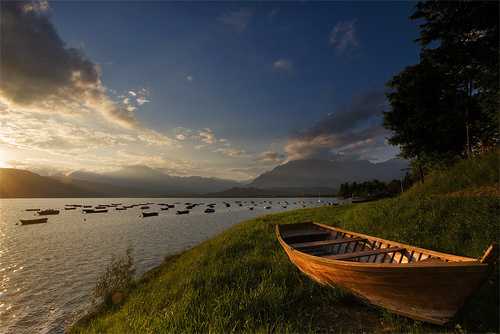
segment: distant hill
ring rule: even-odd
[[[192,195],[223,191],[235,187],[242,186],[239,182],[224,179],[193,176],[182,177],[169,175],[159,170],[140,165],[128,166],[116,171],[101,174],[78,171],[72,173],[67,176],[66,180],[74,182],[79,182],[84,181],[111,185],[115,187],[124,188],[131,190],[135,193],[147,194],[151,196],[172,195]]]
[[[4,168],[0,170],[0,198],[31,197],[128,197],[195,196],[205,195],[226,197],[265,196],[315,196],[319,194],[323,196],[335,194],[341,183],[376,179],[387,181],[399,177],[404,173],[400,170],[408,166],[406,161],[395,159],[379,164],[374,164],[367,161],[335,161],[310,159],[291,161],[259,176],[247,185],[235,181],[195,176],[182,177],[169,175],[159,170],[140,165],[125,167],[116,171],[101,174],[79,171],[74,172],[62,177],[45,177],[28,171]]]
[[[381,163],[376,164],[365,160],[330,160],[308,159],[291,161],[276,167],[274,169],[259,176],[247,186],[251,188],[268,189],[293,188],[316,188],[320,187],[327,188],[338,189],[341,183],[354,181],[358,182],[376,179],[383,181],[387,181],[401,177],[405,173],[401,169],[408,167],[408,162],[400,159],[394,159]]]
[[[85,196],[88,192],[71,184],[65,184],[57,180],[48,177],[44,177],[28,171],[6,168],[0,168],[0,198],[45,197],[64,197]]]

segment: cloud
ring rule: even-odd
[[[293,63],[288,59],[281,58],[281,59],[276,60],[273,64],[273,68],[277,71],[286,72],[290,72],[293,68]]]
[[[183,141],[186,139],[186,136],[183,134],[178,134],[174,137],[178,140]]]
[[[238,10],[225,13],[218,18],[218,21],[230,26],[234,29],[239,32],[245,31],[247,27],[255,12],[251,9],[245,8],[241,8]]]
[[[187,75],[189,76],[186,76],[186,80],[190,82],[194,81],[193,80],[193,77],[191,75]]]
[[[277,163],[283,161],[285,157],[284,155],[274,151],[264,151],[257,156],[256,160],[260,162],[269,163]]]
[[[210,145],[215,144],[217,140],[214,133],[213,132],[210,128],[206,128],[199,132],[199,137],[202,142],[208,145]]]
[[[329,42],[340,54],[347,51],[358,47],[359,43],[357,38],[356,27],[357,20],[355,19],[349,21],[341,21],[337,23],[331,32]]]
[[[1,14],[2,28],[0,34],[2,46],[0,60],[0,101],[12,107],[17,107],[39,112],[66,113],[86,113],[94,111],[100,112],[104,118],[120,126],[128,128],[141,128],[133,112],[114,102],[108,95],[108,91],[101,81],[100,68],[86,57],[81,49],[67,47],[59,36],[48,15],[48,5],[44,2],[1,2]]]
[[[287,160],[295,160],[311,158],[329,159],[336,154],[346,154],[363,158],[368,158],[366,147],[376,148],[389,146],[385,141],[388,131],[382,127],[382,113],[387,104],[384,94],[378,91],[373,91],[355,96],[349,104],[342,107],[336,112],[329,115],[311,127],[290,137],[284,148],[287,155]]]
[[[231,157],[240,157],[245,155],[245,151],[240,149],[224,147],[225,148],[218,148],[215,150],[213,151],[216,153],[220,153],[226,156]]]

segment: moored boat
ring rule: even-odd
[[[468,297],[476,291],[487,277],[497,256],[497,244],[490,246],[481,259],[452,255],[434,251],[320,224],[308,222],[298,224],[276,225],[276,233],[278,240],[290,259],[301,271],[320,284],[341,286],[367,301],[395,313],[415,319],[441,325],[450,321]]]
[[[142,212],[143,218],[146,217],[158,216],[158,212]]]
[[[28,212],[36,211],[40,211],[40,209],[31,208],[29,209],[24,210]]]
[[[48,209],[44,210],[38,211],[38,214],[41,215],[57,215],[61,212],[59,210],[51,209]]]
[[[189,214],[190,211],[188,210],[179,210],[175,213],[178,215]]]
[[[43,223],[47,223],[48,219],[49,218],[39,218],[37,219],[20,219],[21,224],[24,225],[39,224]]]
[[[109,211],[106,209],[85,209],[84,208],[83,213],[87,214],[96,213],[106,213]]]
[[[215,209],[211,208],[208,208],[204,210],[204,213],[215,213]]]

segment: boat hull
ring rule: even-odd
[[[40,218],[38,219],[21,219],[20,221],[22,225],[27,225],[38,224],[47,223],[48,219],[49,218]]]
[[[338,286],[351,292],[372,304],[385,308],[394,313],[406,316],[414,319],[442,325],[450,321],[469,296],[478,289],[488,274],[488,265],[477,261],[472,262],[418,263],[395,264],[385,263],[366,263],[330,260],[298,251],[288,245],[280,236],[277,228],[278,239],[292,263],[301,271],[315,281],[323,285]]]

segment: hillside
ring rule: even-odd
[[[0,198],[44,197],[67,197],[84,196],[88,193],[86,191],[71,184],[65,184],[59,181],[27,171],[7,168],[2,168],[0,171]]]
[[[418,246],[478,258],[492,241],[499,241],[498,218],[500,214],[499,197],[494,195],[445,196],[464,188],[498,186],[498,152],[483,157],[462,162],[447,172],[434,173],[427,181],[399,197],[367,203],[299,210],[265,216],[237,225],[217,237],[179,255],[167,258],[161,266],[147,274],[133,288],[122,306],[106,304],[94,314],[84,318],[70,330],[74,333],[176,332],[287,332],[295,333],[312,332],[373,332],[377,333],[398,332],[426,333],[431,332],[494,332],[498,330],[499,318],[498,275],[494,275],[466,304],[454,323],[447,327],[437,327],[390,314],[383,310],[367,306],[347,292],[318,285],[301,273],[291,264],[276,240],[274,233],[274,224],[293,223],[311,220]]]
[[[295,160],[276,167],[272,170],[261,175],[247,186],[251,187],[264,189],[291,188],[309,188],[320,187],[338,189],[341,183],[354,181],[358,182],[376,179],[383,181],[387,181],[400,178],[404,173],[403,169],[409,166],[406,160],[394,159],[381,163],[376,164],[365,160],[329,160],[307,159],[305,160]]]
[[[121,188],[129,188],[134,189],[143,194],[149,194],[150,196],[179,195],[191,195],[222,191],[234,187],[240,186],[240,183],[231,180],[194,176],[173,176],[156,169],[140,165],[124,167],[115,171],[100,174],[80,171],[75,171],[67,176],[68,180],[92,182],[102,183]]]

